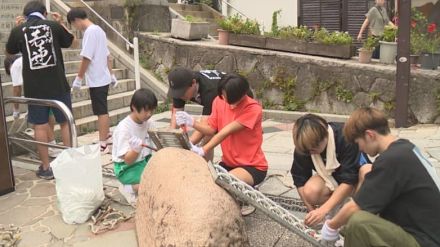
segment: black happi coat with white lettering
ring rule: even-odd
[[[23,77],[24,93],[25,97],[38,98],[44,99],[63,95],[69,92],[70,88],[66,78],[61,48],[71,47],[74,37],[59,24],[53,21],[45,20],[35,16],[31,16],[25,23],[18,26],[12,30],[6,45],[6,49],[7,53],[12,54],[23,53]]]

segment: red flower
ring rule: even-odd
[[[415,28],[417,24],[416,21],[412,20],[411,21],[411,27],[414,28]]]
[[[432,24],[429,24],[427,29],[428,33],[432,33],[436,31],[436,24],[434,23],[430,23]]]

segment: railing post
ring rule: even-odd
[[[46,0],[46,9],[47,13],[50,13],[51,12],[50,1],[51,0]]]
[[[134,59],[135,65],[134,63],[135,69],[135,74],[136,90],[141,88],[140,77],[140,72],[139,55],[139,44],[138,37],[134,37],[133,39],[134,53]]]

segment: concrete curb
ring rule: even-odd
[[[276,121],[285,122],[295,122],[299,118],[304,115],[311,112],[286,111],[263,109],[263,119],[272,119]],[[342,115],[323,113],[312,113],[322,117],[329,122],[338,122],[343,123],[347,121],[350,115]],[[193,104],[186,104],[184,110],[192,114],[201,114],[202,110],[202,106]],[[395,119],[389,119],[388,121],[391,128],[395,127]]]

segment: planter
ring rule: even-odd
[[[229,33],[229,44],[239,46],[251,47],[256,48],[262,48],[262,49],[266,48],[266,37],[259,35],[255,35],[239,34]]]
[[[419,58],[419,59],[421,66],[422,69],[436,70],[439,65],[439,58],[440,54],[432,53],[422,53]]]
[[[221,29],[216,30],[218,31],[218,43],[221,45],[228,45],[229,43],[229,32]]]
[[[313,55],[326,56],[326,57],[341,58],[348,59],[352,57],[352,48],[351,44],[345,45],[331,45],[316,43],[309,42],[306,46],[307,46],[307,54]]]
[[[266,49],[291,52],[298,53],[307,53],[307,42],[298,40],[288,39],[284,39],[268,37],[266,40]]]
[[[175,38],[178,38],[186,40],[199,40],[208,36],[209,28],[209,23],[205,22],[189,22],[184,20],[178,19],[173,19],[172,21],[171,32],[171,36]]]
[[[380,62],[382,63],[391,64],[395,63],[395,61],[397,54],[397,42],[391,42],[379,41],[380,45]]]
[[[365,49],[366,48],[361,48],[357,51],[359,51],[359,62],[362,63],[370,63],[371,61],[373,50]]]
[[[284,39],[268,37],[266,40],[266,49],[283,51],[306,54],[311,55],[316,55],[330,57],[339,58],[343,58],[347,59],[352,57],[352,49],[351,45],[328,45],[324,44],[307,42],[299,40],[289,39]]]
[[[413,65],[417,65],[419,63],[419,59],[420,55],[410,55],[410,64]]]

